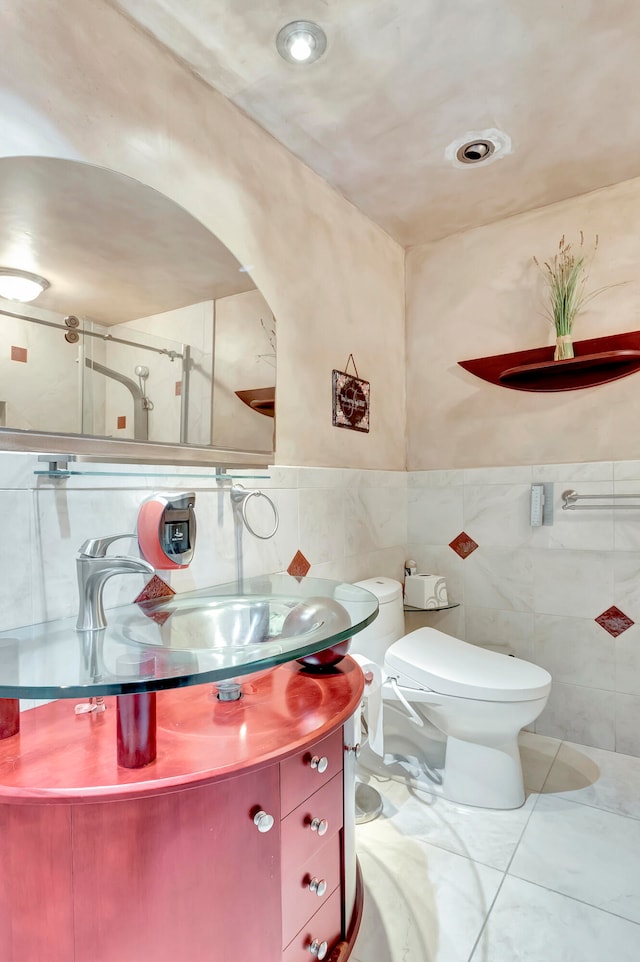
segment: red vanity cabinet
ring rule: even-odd
[[[268,834],[259,832],[253,822],[253,809],[278,810],[278,773],[276,765],[189,790],[137,799],[77,806],[73,814],[73,847],[72,864],[75,894],[75,958],[109,962],[175,961],[179,959],[245,960],[278,959],[280,934],[278,914],[259,911],[270,891],[280,885],[279,851],[280,833],[277,818]]]
[[[145,958],[157,962],[299,962],[312,961],[311,943],[328,943],[327,957],[338,942],[345,960],[358,927],[361,905],[355,904],[350,878],[355,877],[351,754],[345,750],[345,726],[352,726],[363,690],[361,669],[348,658],[327,676],[309,675],[295,665],[285,665],[245,684],[243,699],[235,704],[219,704],[208,685],[158,693],[158,756],[152,764],[136,770],[118,768],[115,757],[115,709],[112,698],[104,715],[74,716],[73,702],[58,701],[23,714],[20,734],[0,742],[0,960],[8,962],[140,962]]]
[[[340,893],[337,889],[327,901],[314,915],[294,938],[282,954],[282,962],[306,962],[314,957],[310,953],[310,947],[314,941],[319,942],[326,941],[329,947],[337,945],[341,938],[341,904]]]
[[[281,813],[284,818],[302,802],[342,771],[343,765],[344,740],[339,729],[315,743],[304,751],[292,756],[281,763]]]

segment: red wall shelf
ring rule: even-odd
[[[516,390],[535,392],[555,392],[581,389],[609,382],[640,371],[640,331],[636,331],[574,342],[575,358],[559,361],[553,361],[554,346],[550,346],[457,362],[464,369],[490,383]]]
[[[254,389],[237,391],[235,393],[239,398],[252,409],[263,415],[275,417],[275,387],[267,387]]]

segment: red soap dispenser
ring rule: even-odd
[[[142,555],[156,570],[165,570],[188,567],[193,557],[196,535],[196,523],[194,511],[195,492],[182,492],[179,493],[156,494],[144,501],[140,507],[137,524],[137,532],[139,547]]]

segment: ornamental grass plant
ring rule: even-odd
[[[554,257],[541,264],[535,256],[533,260],[542,273],[548,295],[548,301],[544,313],[555,327],[556,335],[556,347],[554,359],[561,360],[574,357],[572,333],[576,316],[587,303],[607,288],[603,287],[587,294],[586,288],[591,262],[598,247],[598,234],[590,251],[586,251],[584,233],[579,231],[580,242],[576,247],[563,236],[559,242],[558,249]]]

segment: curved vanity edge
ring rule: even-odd
[[[361,867],[358,859],[356,857],[356,893],[355,902],[352,915],[347,927],[344,941],[340,943],[334,948],[327,961],[328,962],[347,962],[351,955],[360,929],[364,906],[364,882]]]
[[[340,727],[358,709],[364,688],[363,674],[356,662],[348,656],[331,670],[316,674],[291,662],[253,679],[245,678],[246,695],[238,702],[220,703],[211,695],[211,684],[158,693],[158,754],[156,760],[142,769],[124,769],[117,766],[115,748],[115,698],[104,699],[109,709],[102,714],[74,715],[73,702],[60,700],[23,713],[21,733],[0,742],[0,803],[5,804],[69,804],[164,794],[251,772],[295,754]]]

